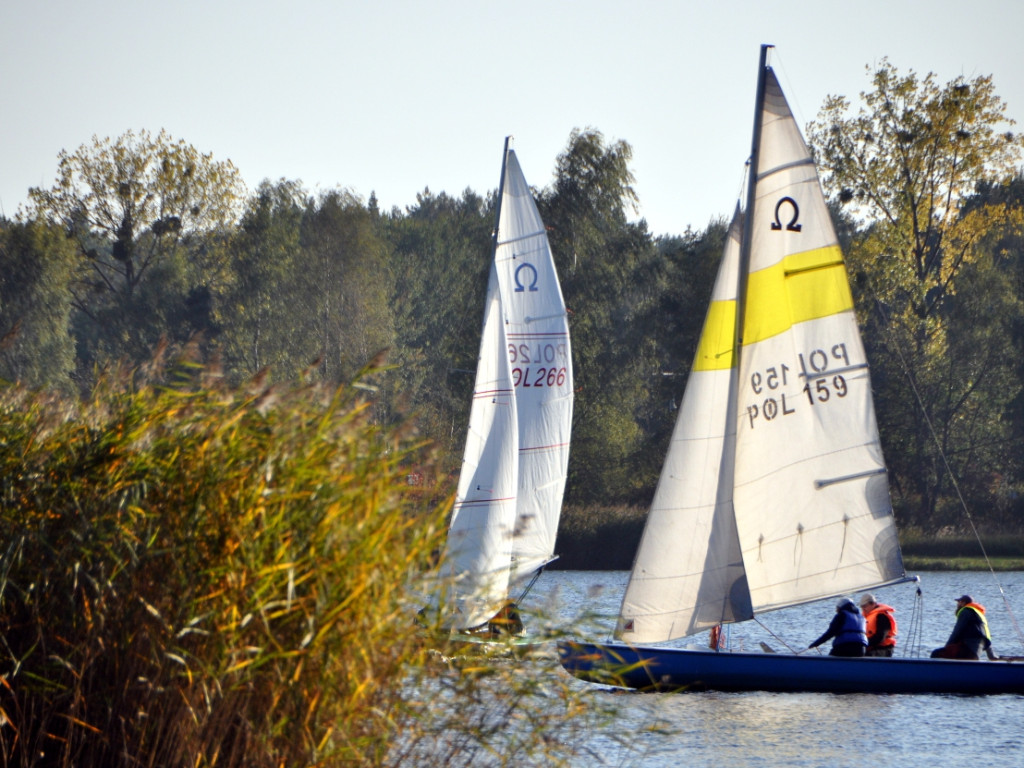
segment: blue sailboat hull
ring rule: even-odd
[[[562,641],[558,643],[559,660],[565,669],[578,678],[592,682],[651,691],[698,691],[702,690],[914,694],[1024,694],[1024,660],[970,661],[911,658],[845,658],[816,655],[754,653],[633,646],[621,644],[593,644]]]

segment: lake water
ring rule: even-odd
[[[721,692],[654,694],[614,689],[572,680],[597,703],[610,703],[618,709],[620,720],[615,726],[591,733],[578,766],[687,766],[842,768],[881,762],[906,768],[930,768],[945,763],[992,768],[1024,767],[1024,696],[995,696],[727,693]],[[943,644],[954,624],[954,599],[965,592],[986,607],[995,650],[1004,655],[1024,655],[1024,646],[1014,622],[1024,622],[1024,573],[920,573],[921,597],[912,583],[874,591],[877,599],[896,608],[901,648],[916,634],[920,656]],[[628,573],[624,572],[546,571],[525,603],[541,610],[548,621],[582,640],[609,641]],[[766,614],[760,626],[753,621],[727,628],[733,649],[757,650],[762,641],[779,650],[804,648],[825,630],[833,614],[835,600]],[[692,643],[707,646],[707,633],[688,639]],[[653,734],[648,728],[659,723],[670,732]],[[550,673],[568,676],[553,660]],[[1015,620],[1005,604],[1020,614]],[[915,604],[921,607],[914,622]]]

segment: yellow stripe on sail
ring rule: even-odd
[[[749,275],[743,344],[752,344],[782,333],[798,323],[830,316],[852,309],[853,303],[841,251],[838,244],[787,256],[779,263]]]
[[[692,370],[719,370],[732,368],[734,359],[733,351],[735,340],[734,335],[736,306],[735,300],[712,301],[708,311]]]

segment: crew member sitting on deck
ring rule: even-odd
[[[956,624],[944,647],[934,650],[931,654],[931,658],[961,659],[978,660],[981,651],[985,651],[989,658],[996,658],[991,649],[991,636],[985,616],[985,608],[977,603],[968,595],[964,595],[956,600]]]
[[[837,605],[835,616],[832,620],[827,631],[812,643],[808,648],[814,648],[820,645],[830,638],[834,639],[829,656],[855,657],[864,656],[868,641],[865,630],[866,625],[864,618],[855,604],[848,598],[842,598]]]
[[[524,626],[519,613],[518,608],[515,602],[509,601],[501,608],[495,616],[488,622],[487,626],[492,636],[496,637],[504,635],[515,636],[522,634]]]

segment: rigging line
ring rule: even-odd
[[[776,74],[785,94],[795,121],[804,126],[808,124],[807,118],[798,97],[799,89],[791,88],[792,81],[790,77],[782,54],[776,49],[772,47],[771,65]]]
[[[914,649],[918,650],[918,655],[924,650],[922,647],[924,618],[924,600],[922,588],[919,583],[916,592],[914,614],[916,617],[916,634],[912,635]]]
[[[543,571],[545,566],[543,566],[536,570],[528,583],[521,593],[516,602],[517,605],[521,605],[540,577]]]
[[[792,653],[797,653],[785,640],[770,629],[756,616],[754,616],[754,621],[772,637],[782,644],[788,650]]]
[[[890,348],[898,357],[927,427],[972,531],[978,543],[993,580],[997,587],[1020,643],[1024,646],[1024,636],[1001,583],[992,564],[962,493],[958,480],[948,460],[933,424],[926,410],[914,377],[898,343],[892,335],[889,319],[880,300],[874,290],[870,276],[865,276],[869,292],[872,297],[890,343]]]
[[[923,594],[920,583],[917,585],[914,607],[911,612],[911,617],[907,624],[906,636],[903,643],[902,656],[911,658],[920,656],[923,628]]]
[[[737,210],[741,209],[743,204],[745,201],[745,191],[747,187],[750,163],[750,158],[748,158],[744,165],[741,175],[741,181],[736,196],[736,206]]]

